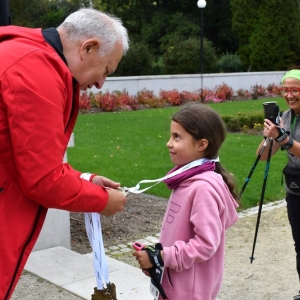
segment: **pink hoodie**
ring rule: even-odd
[[[230,193],[227,186],[220,175],[212,171],[206,172],[192,177],[182,182],[178,188],[174,190],[169,200],[168,205],[163,222],[160,240],[164,248],[164,263],[165,267],[162,284],[169,300],[212,300],[216,299],[220,289],[222,281],[224,265],[225,243],[225,230],[237,221],[238,217],[236,210],[238,205]]]

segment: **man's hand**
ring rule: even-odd
[[[92,180],[93,183],[100,186],[104,187],[108,187],[114,189],[118,189],[120,187],[120,183],[116,182],[113,181],[105,177],[96,175]]]
[[[123,210],[126,203],[126,196],[121,192],[119,190],[111,189],[108,188],[107,191],[109,196],[108,201],[105,207],[100,213],[102,215],[106,216],[110,216],[122,211]]]

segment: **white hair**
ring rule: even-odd
[[[118,41],[121,41],[123,48],[123,54],[125,55],[129,47],[129,40],[127,30],[123,25],[121,19],[118,18],[110,14],[106,13],[90,8],[85,8],[77,11],[69,15],[57,29],[62,29],[65,34],[67,39],[74,41],[80,41],[84,38],[92,38],[94,37],[99,38],[103,46],[100,49],[100,54],[104,56],[109,54],[113,49],[115,45]]]

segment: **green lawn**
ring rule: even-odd
[[[131,187],[136,185],[142,179],[156,179],[164,176],[173,166],[170,160],[166,144],[169,138],[169,128],[171,116],[180,108],[172,107],[169,108],[94,114],[80,114],[75,127],[75,148],[68,148],[68,160],[73,167],[83,172],[91,172],[103,175],[120,182],[122,186]],[[262,136],[228,133],[227,138],[220,151],[220,157],[222,165],[235,176],[240,190],[256,159],[255,151],[262,138]],[[281,184],[281,172],[286,162],[285,153],[280,151],[271,160],[267,186],[265,194],[265,202],[284,198],[284,190]],[[242,207],[245,208],[257,205],[260,199],[265,167],[265,162],[260,161],[242,197]],[[222,115],[235,114],[239,112],[262,111],[262,103],[266,101],[274,101],[274,99],[266,99],[210,104],[210,106]],[[156,186],[147,191],[147,193],[167,198],[171,193],[162,182]],[[287,107],[283,99],[275,98],[281,110],[285,110]]]

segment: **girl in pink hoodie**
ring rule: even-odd
[[[212,109],[199,103],[191,102],[182,106],[181,110],[173,116],[170,129],[171,137],[167,144],[172,162],[177,166],[167,174],[175,172],[178,174],[164,181],[172,191],[164,217],[160,237],[161,251],[155,251],[154,256],[150,257],[146,251],[137,251],[133,253],[142,269],[148,269],[154,266],[164,265],[162,285],[168,300],[212,300],[216,299],[221,286],[224,267],[225,241],[225,230],[237,221],[238,216],[236,211],[238,198],[233,179],[221,165],[219,161],[218,152],[226,136],[226,130],[223,122],[219,115]],[[160,295],[159,299],[163,299]]]

